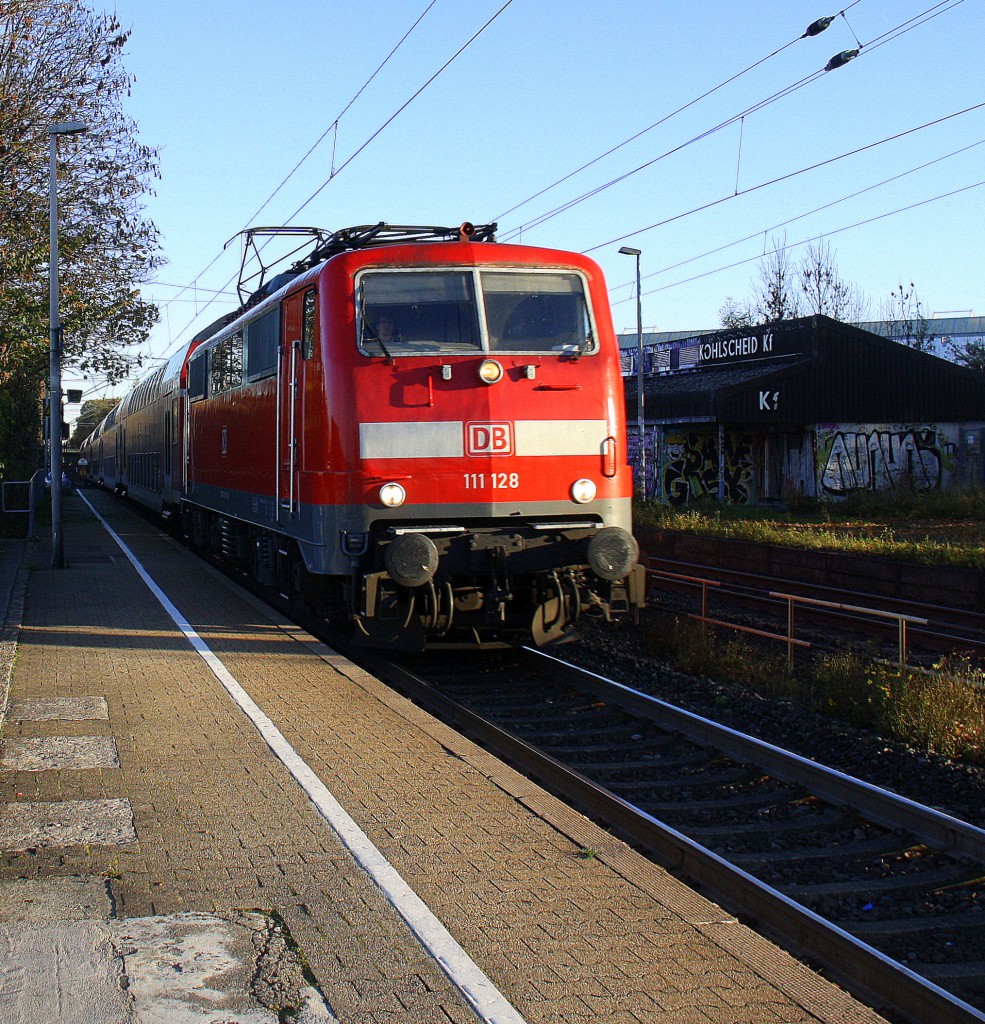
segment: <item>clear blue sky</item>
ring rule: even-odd
[[[501,240],[522,229],[522,242],[591,252],[607,272],[616,330],[635,330],[634,260],[617,252],[621,244],[642,249],[644,329],[681,330],[715,327],[725,298],[747,299],[758,259],[776,236],[794,244],[824,236],[834,249],[840,273],[874,298],[873,314],[899,283],[914,282],[926,312],[984,312],[985,107],[767,187],[763,184],[985,102],[985,4],[980,0],[852,0],[823,34],[795,41],[816,18],[840,14],[827,0],[749,0],[674,2],[670,0],[514,0],[388,127],[382,127],[504,4],[500,0],[408,0],[302,0],[287,4],[242,0],[115,0],[115,11],[132,33],[125,63],[136,79],[127,107],[145,144],[161,148],[161,179],[146,211],[161,231],[167,265],[145,294],[162,306],[162,320],[144,351],[159,357],[236,303],[231,293],[204,307],[213,290],[232,291],[240,246],[223,244],[248,224],[315,225],[331,229],[365,223],[453,224],[499,220]],[[761,60],[756,67],[526,205],[516,205]],[[257,210],[326,131],[426,8],[424,18],[268,206]],[[650,162],[649,166],[538,224],[530,222]],[[818,75],[833,55],[862,43],[860,55],[842,68]],[[804,85],[716,132],[712,128],[808,79]],[[817,209],[931,161],[937,162],[851,199]],[[893,32],[916,17],[910,32]]]

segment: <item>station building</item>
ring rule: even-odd
[[[735,503],[783,502],[794,496],[836,499],[861,489],[872,490],[907,484],[923,491],[985,481],[985,375],[909,347],[878,333],[818,315],[759,327],[684,334],[650,334],[643,337],[643,438],[638,430],[638,335],[621,335],[631,462],[650,499],[685,506],[704,495]],[[953,339],[972,336],[973,322],[951,332]]]

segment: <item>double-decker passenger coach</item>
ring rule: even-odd
[[[582,615],[634,612],[644,602],[645,578],[631,530],[632,477],[627,462],[622,381],[603,276],[594,261],[569,252],[494,243],[491,228],[414,228],[379,225],[318,234],[311,254],[261,288],[237,316],[224,318],[196,338],[146,405],[157,402],[162,489],[149,491],[146,468],[138,494],[120,464],[114,485],[152,508],[174,513],[189,538],[330,619],[347,622],[365,642],[388,645],[550,643],[567,637]],[[93,444],[106,443],[105,432],[126,430],[125,399],[111,426],[97,430]],[[129,448],[127,469],[157,465],[150,454]]]

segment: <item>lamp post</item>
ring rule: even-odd
[[[637,329],[637,422],[639,442],[641,490],[643,498],[647,496],[646,479],[646,453],[644,431],[644,386],[643,365],[644,355],[642,322],[640,259],[641,250],[627,246],[623,246],[618,250],[620,254],[634,256],[636,264]]]
[[[49,281],[50,379],[49,384],[49,429],[51,516],[52,524],[52,568],[64,568],[62,525],[62,501],[61,478],[62,474],[61,339],[61,328],[59,314],[58,241],[56,146],[58,135],[77,134],[86,130],[86,125],[78,120],[54,124],[48,128],[49,142],[49,216],[50,238]]]

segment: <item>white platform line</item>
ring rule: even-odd
[[[437,917],[405,881],[270,720],[191,626],[149,574],[131,550],[79,490],[80,496],[117,544],[182,633],[258,731],[272,752],[285,766],[364,871],[372,878],[387,900],[405,921],[413,933],[470,1005],[480,1020],[493,1024],[525,1024],[525,1020],[451,935]]]

